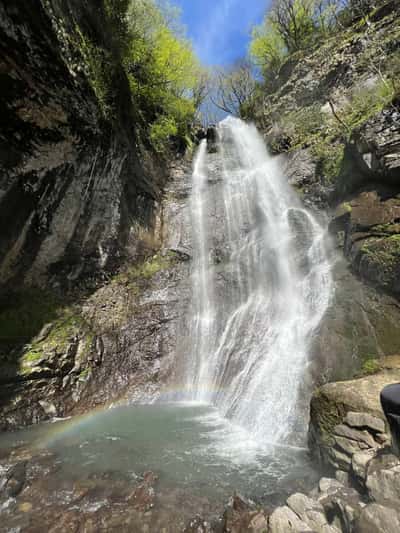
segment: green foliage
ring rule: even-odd
[[[102,114],[108,120],[113,121],[122,108],[118,90],[120,85],[125,115],[140,123],[144,142],[151,142],[157,151],[163,152],[174,143],[186,144],[190,127],[204,96],[205,71],[200,65],[179,23],[179,10],[169,5],[166,0],[101,0],[98,8],[91,18],[93,25],[85,25],[76,20],[72,28],[67,30],[60,25],[59,32],[65,40],[66,55],[72,70],[79,72],[83,70],[98,100]],[[124,87],[120,79],[124,70],[127,77],[131,94],[123,93]],[[54,24],[60,24],[56,18]]]
[[[77,25],[76,30],[78,38],[78,45],[83,57],[86,69],[87,77],[98,100],[104,117],[111,118],[112,111],[113,89],[112,81],[114,76],[115,62],[110,51],[93,43],[89,38],[82,33]]]
[[[317,174],[328,184],[333,183],[340,173],[344,152],[344,142],[351,136],[352,132],[361,126],[370,118],[386,107],[392,100],[395,94],[392,86],[387,80],[383,80],[375,86],[367,89],[359,90],[350,95],[348,103],[334,113],[323,112],[318,105],[309,106],[286,114],[280,119],[277,129],[285,138],[289,139],[289,150],[295,150],[301,148],[309,148],[317,163]]]
[[[153,257],[146,260],[142,263],[131,266],[130,268],[114,277],[113,282],[118,284],[129,285],[134,289],[134,292],[138,292],[137,283],[144,280],[150,280],[154,275],[163,270],[165,270],[173,266],[176,261],[176,254],[172,251],[164,255],[154,255]]]
[[[113,45],[113,50],[122,58],[129,44],[129,34],[127,20],[127,11],[129,6],[130,0],[103,0],[104,4],[104,8]]]
[[[317,160],[317,172],[324,180],[328,184],[333,183],[339,174],[344,154],[344,144],[337,142],[329,142],[329,138],[320,137],[314,145],[311,151]]]
[[[252,108],[253,104],[252,99],[256,89],[256,82],[254,78],[251,65],[246,61],[242,60],[238,60],[229,69],[218,69],[214,76],[213,82],[214,86],[211,98],[212,102],[221,110],[234,116],[238,116],[245,119],[252,115]]]
[[[266,17],[264,23],[254,28],[252,32],[252,40],[250,46],[250,55],[255,64],[259,67],[263,76],[266,81],[272,81],[279,73],[281,67],[286,59],[287,53],[287,49],[283,40],[276,28],[276,24]]]
[[[175,121],[172,117],[166,116],[161,116],[151,125],[150,138],[153,145],[158,152],[162,152],[170,139],[178,133],[178,129]]]
[[[290,53],[306,48],[313,43],[313,36],[319,32],[318,24],[317,23],[318,19],[315,15],[316,2],[313,0],[278,0],[273,7],[271,14],[271,19]]]
[[[381,365],[378,359],[367,359],[363,364],[361,369],[361,373],[359,373],[363,376],[375,374],[381,370]]]
[[[204,73],[190,45],[179,26],[177,10],[164,3],[162,8],[153,0],[130,0],[124,20],[127,28],[127,37],[123,39],[129,43],[121,47],[123,51],[123,64],[129,80],[133,102],[144,117],[149,127],[149,137],[155,149],[160,152],[164,151],[176,137],[184,141],[187,137],[188,129],[195,116],[199,83]]]
[[[298,53],[311,48],[320,47],[321,43],[336,33],[342,31],[344,27],[353,24],[353,31],[367,31],[370,19],[379,8],[376,3],[366,0],[274,0],[261,25],[254,27],[250,47],[250,55],[254,62],[260,69],[267,86],[271,85],[271,81],[278,76],[282,67],[289,58],[295,58]]]
[[[356,92],[352,95],[349,103],[340,111],[339,115],[343,122],[347,127],[347,134],[349,134],[363,124],[370,118],[379,112],[393,100],[395,93],[393,86],[387,80],[383,80],[376,86],[368,89],[364,89]]]
[[[324,38],[330,34],[334,26],[335,15],[338,9],[338,3],[333,0],[275,0],[263,23],[253,29],[250,47],[250,54],[256,65],[260,67],[262,75],[267,83],[274,79],[279,73],[282,66],[289,55],[319,43]]]

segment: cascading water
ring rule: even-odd
[[[282,174],[279,161],[269,156],[262,138],[255,128],[237,119],[229,118],[218,125],[218,153],[208,155],[205,141],[201,144],[194,164],[191,206],[193,237],[193,297],[189,352],[186,356],[185,380],[190,399],[214,404],[220,413],[251,432],[256,438],[270,442],[287,441],[295,426],[298,412],[299,389],[305,377],[312,337],[322,318],[329,302],[332,286],[330,268],[323,230],[310,213],[304,209]]]
[[[148,405],[129,405],[113,409],[95,410],[79,417],[36,426],[0,439],[0,454],[25,461],[27,451],[31,449],[32,465],[50,476],[47,484],[51,489],[30,512],[40,515],[50,498],[57,509],[70,509],[74,488],[89,479],[104,481],[104,465],[114,473],[107,477],[107,491],[115,481],[118,492],[125,494],[125,483],[137,478],[137,473],[151,470],[160,474],[156,506],[148,518],[148,530],[157,531],[166,520],[174,532],[193,519],[193,509],[202,516],[211,512],[220,517],[222,503],[236,490],[257,501],[284,503],[288,493],[310,491],[319,476],[302,445],[310,388],[307,379],[311,341],[328,304],[331,291],[330,266],[324,244],[324,231],[303,207],[281,173],[279,160],[268,156],[262,139],[255,128],[230,118],[219,125],[218,151],[209,154],[205,142],[200,146],[194,166],[190,207],[185,204],[187,185],[183,176],[176,178],[171,198],[167,202],[168,247],[193,246],[191,311],[181,325],[183,333],[178,353],[176,371],[184,380],[188,394],[182,394],[169,384],[161,401]],[[167,296],[162,275],[156,290],[141,296],[142,305],[151,300],[149,323],[153,323],[153,306],[180,300],[186,302],[185,265],[178,262],[176,271],[168,270],[171,283],[178,283]],[[32,518],[11,497],[2,509],[2,523],[9,532],[19,530]],[[94,494],[82,503],[84,511],[98,510],[103,521],[105,505],[103,485],[99,485],[97,501]],[[187,211],[192,215],[192,225],[187,225]],[[141,512],[137,527],[144,524]],[[39,492],[44,490],[38,476]],[[15,455],[10,455],[10,447],[15,447]],[[51,453],[36,453],[43,448]]]

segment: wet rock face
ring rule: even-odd
[[[206,134],[207,146],[207,150],[209,153],[213,153],[217,152],[218,147],[217,149],[218,135],[217,128],[214,126],[210,126],[207,130]]]
[[[151,160],[140,146],[140,124],[133,119],[127,80],[112,51],[105,27],[104,13],[95,1],[84,3],[73,1],[63,2],[53,1],[38,1],[34,11],[29,1],[3,3],[0,7],[0,77],[2,89],[0,104],[2,123],[0,134],[0,206],[2,230],[0,240],[0,284],[18,281],[48,285],[49,279],[66,285],[114,266],[126,255],[134,256],[140,251],[138,228],[151,228],[162,176],[152,168]],[[107,90],[112,96],[108,101],[101,92],[101,73],[94,70],[84,52],[90,44],[112,64],[111,80]]]
[[[400,174],[400,100],[395,100],[392,105],[368,121],[353,134],[353,147],[359,155],[358,162],[360,166],[360,170],[364,175],[372,177],[379,177],[381,181],[398,185]]]
[[[379,186],[375,188],[372,187],[354,196],[347,202],[339,206],[331,225],[333,233],[344,232],[344,252],[351,262],[352,268],[364,280],[394,295],[398,298],[400,294],[399,276],[400,272],[400,239],[399,235],[400,227],[400,201],[397,194],[397,189]]]
[[[128,265],[93,292],[56,315],[53,322],[48,323],[22,348],[0,359],[1,378],[0,405],[0,429],[11,429],[58,416],[80,413],[90,408],[106,404],[111,401],[151,401],[158,397],[165,382],[171,378],[178,350],[185,348],[177,345],[186,323],[190,292],[190,265],[191,249],[187,194],[190,178],[190,165],[183,163],[171,171],[171,179],[166,189],[157,231],[163,244],[144,260]]]
[[[335,258],[333,270],[334,292],[331,302],[313,342],[312,349],[313,375],[316,383],[348,379],[358,374],[368,358],[380,358],[389,354],[395,354],[400,352],[400,311],[396,301],[393,297],[378,292],[375,288],[368,286],[356,277],[343,258]]]

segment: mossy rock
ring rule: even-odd
[[[380,360],[379,359],[371,358],[367,358],[364,362],[361,368],[360,377],[374,374],[378,372],[382,369],[382,365]]]
[[[400,235],[395,234],[384,237],[373,237],[365,240],[359,250],[355,262],[356,267],[361,276],[366,279],[371,281],[375,284],[396,295],[400,294]]]
[[[139,285],[143,282],[150,280],[158,273],[172,267],[178,260],[177,256],[173,251],[169,251],[166,255],[157,254],[141,263],[133,265],[114,277],[112,281],[114,283],[128,285],[136,292],[139,293]]]
[[[330,465],[329,451],[333,443],[333,431],[335,426],[342,424],[347,412],[356,412],[367,413],[386,421],[380,403],[380,393],[384,386],[400,380],[400,368],[396,366],[389,369],[385,368],[367,376],[358,379],[329,383],[321,387],[314,392],[311,402],[310,418],[309,441],[311,452],[325,462]]]
[[[55,320],[47,335],[41,334],[30,343],[22,353],[19,359],[18,374],[25,376],[36,373],[41,369],[50,369],[53,374],[63,372],[63,367],[72,368],[78,348],[81,347],[79,351],[79,356],[82,361],[86,358],[90,350],[94,336],[88,325],[84,320],[79,312],[73,308],[67,308],[59,312],[59,318]],[[79,341],[84,342],[83,348]]]

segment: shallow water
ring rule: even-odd
[[[278,447],[254,441],[249,433],[220,417],[215,409],[206,405],[192,404],[170,404],[166,405],[131,406],[94,412],[67,420],[38,425],[23,431],[3,435],[0,440],[0,450],[17,446],[28,447],[38,451],[44,449],[55,453],[59,468],[56,475],[62,479],[79,479],[90,474],[108,471],[116,471],[133,478],[151,469],[159,476],[159,490],[171,488],[185,489],[194,495],[218,499],[222,503],[236,490],[256,499],[287,492],[299,488],[310,488],[317,476],[310,463],[305,449],[292,447]]]

